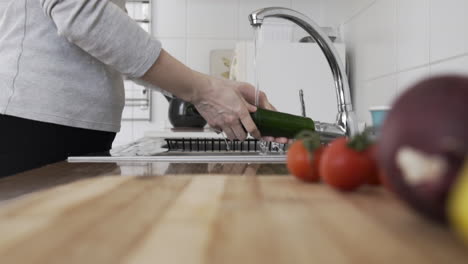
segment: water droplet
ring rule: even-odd
[[[270,142],[262,140],[260,140],[259,143],[260,154],[262,155],[266,155],[269,151],[269,146]]]
[[[230,145],[229,144],[230,140],[229,142],[226,136],[223,137],[226,147],[226,151],[230,151],[231,149]]]

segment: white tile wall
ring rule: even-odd
[[[239,2],[231,0],[189,0],[188,2],[187,9],[188,37],[193,38],[229,39],[237,39],[237,29],[239,6]]]
[[[432,75],[453,74],[457,74],[468,75],[468,56],[464,56],[457,58],[444,61],[443,61],[439,63],[431,64],[430,70],[431,74]]]
[[[366,10],[367,11],[363,14],[364,22],[363,33],[367,41],[365,41],[364,60],[365,66],[364,78],[367,80],[372,79],[395,72],[397,67],[396,62],[397,47],[396,46],[397,37],[396,30],[396,0],[385,0],[381,1],[378,1]]]
[[[430,75],[430,68],[429,66],[425,66],[425,67],[413,69],[414,70],[404,71],[398,73],[397,90],[396,89],[398,95],[405,91],[413,85]]]
[[[253,40],[253,32],[248,20],[248,14],[257,9],[270,6],[277,6],[293,8],[314,18],[320,24],[328,26],[322,23],[322,7],[324,0],[153,0],[153,34],[162,41],[164,48],[177,58],[189,66],[208,74],[208,55],[210,49],[218,49],[233,48],[233,43],[240,40]]]
[[[331,9],[341,8],[342,16],[339,21],[344,21],[343,25],[351,70],[353,97],[359,121],[369,121],[368,108],[372,104],[391,103],[396,97],[417,81],[435,75],[451,73],[468,74],[468,36],[465,32],[468,25],[468,17],[465,12],[468,8],[468,0],[382,0],[358,1],[332,0],[325,4],[323,16],[327,16]],[[336,4],[338,2],[348,2],[340,6]]]
[[[398,70],[404,70],[428,63],[430,58],[430,23],[429,0],[398,0],[398,23],[397,28],[399,48],[398,49]]]
[[[375,0],[322,0],[322,20],[324,24],[337,26],[347,21],[356,15],[371,4]]]
[[[431,21],[430,25],[431,29],[431,61],[435,61],[462,54],[468,52],[468,34],[466,34],[466,29],[468,25],[468,17],[466,14],[468,10],[468,1],[464,0],[430,0],[430,9]]]
[[[254,1],[250,0],[239,0],[239,15],[238,19],[239,23],[239,39],[244,40],[251,40],[253,36],[253,30],[250,24],[248,19],[248,15],[254,11],[261,8],[273,6],[291,8],[291,0],[258,0]]]
[[[397,79],[395,75],[384,77],[366,82],[364,86],[364,107],[360,108],[361,113],[364,117],[364,121],[368,124],[371,124],[370,119],[370,114],[368,111],[369,107],[391,105],[391,104],[395,98],[396,94]]]
[[[324,5],[323,4],[324,0],[319,0],[317,1],[292,1],[292,9],[297,10],[309,17],[315,22],[321,26],[325,25],[324,20],[322,9]],[[301,28],[294,25],[293,39],[295,42],[308,34]],[[326,25],[331,25],[331,23],[330,23]]]
[[[5,1],[0,1],[0,17],[3,15],[4,9],[5,11],[9,3]]]
[[[153,34],[158,37],[164,37],[175,38],[173,37],[185,38],[187,31],[187,17],[186,12],[187,0],[152,0]]]

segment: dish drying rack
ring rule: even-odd
[[[161,147],[167,148],[169,152],[261,152],[286,153],[288,144],[284,144],[268,142],[262,142],[256,139],[247,139],[243,141],[235,140],[226,140],[222,138],[166,138],[165,140],[166,144]]]

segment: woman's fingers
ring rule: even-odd
[[[232,128],[228,127],[224,127],[223,130],[223,131],[228,139],[230,140],[234,140],[236,139],[236,135],[233,131]]]
[[[219,135],[219,134],[223,133],[223,129],[221,128],[219,128],[211,127],[214,132]]]
[[[247,102],[246,101],[246,105],[249,112],[252,113],[257,111],[257,107]]]
[[[242,125],[245,130],[246,131],[255,138],[259,139],[260,137],[261,139],[261,135],[259,131],[251,117],[249,113],[245,112],[241,115],[240,120],[240,121]]]
[[[274,141],[278,143],[285,144],[289,142],[289,139],[284,137],[279,137],[281,138],[275,138]]]
[[[268,105],[267,109],[275,111],[277,111],[276,107],[275,107],[270,103],[269,102],[267,103]]]
[[[265,109],[270,110],[277,111],[277,110],[269,101],[265,93],[264,92],[260,92],[259,95],[259,99],[258,97],[259,102],[258,102],[260,107]]]
[[[242,125],[239,121],[238,124],[232,127],[232,131],[233,131],[235,135],[237,140],[243,141],[247,138],[247,134],[242,126]]]
[[[240,117],[240,120],[244,128],[249,134],[255,138],[260,139],[261,135],[252,118],[249,113],[253,113],[257,111],[257,107],[253,105],[248,102],[244,99],[246,107],[247,105],[248,113],[243,112]]]

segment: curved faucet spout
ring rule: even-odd
[[[331,68],[336,92],[338,113],[336,123],[334,124],[329,124],[317,122],[316,128],[318,132],[330,138],[347,135],[348,137],[353,135],[357,132],[355,121],[354,112],[351,100],[349,84],[345,68],[333,44],[326,34],[322,30],[313,20],[301,13],[288,8],[274,7],[268,7],[256,11],[249,15],[249,19],[252,26],[257,27],[262,25],[264,20],[269,17],[273,17],[282,18],[293,22],[305,30],[317,43],[323,52]]]

